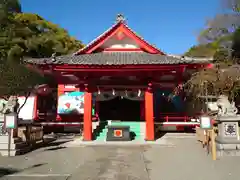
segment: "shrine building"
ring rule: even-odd
[[[56,122],[56,124],[62,122],[79,122],[83,124],[83,139],[89,141],[106,136],[106,125],[113,124],[122,124],[129,125],[131,130],[135,132],[137,138],[151,141],[155,141],[155,124],[183,126],[196,126],[197,122],[192,122],[186,113],[184,107],[184,98],[183,85],[190,77],[189,72],[205,68],[211,67],[211,60],[200,58],[189,58],[178,56],[169,55],[152,45],[137,34],[128,26],[123,16],[118,14],[116,23],[111,27],[83,48],[72,54],[39,59],[25,59],[28,65],[36,67],[45,73],[51,74],[56,79],[57,85],[55,117],[49,120],[44,119],[40,120],[38,113],[42,113],[39,103],[37,103],[35,121],[38,122]],[[95,136],[93,132],[102,127],[102,130]],[[101,127],[101,122],[108,122]],[[38,95],[37,101],[42,101]]]

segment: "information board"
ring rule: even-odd
[[[18,117],[22,119],[23,120],[33,120],[35,112],[34,113],[35,101],[36,96],[31,96],[27,98],[26,102],[25,102],[25,98],[26,100],[26,97],[22,96],[20,97],[18,97],[19,108],[21,108],[19,112]],[[24,105],[24,101],[25,103]]]
[[[66,92],[63,94],[59,96],[58,101],[58,105],[57,110],[58,114],[84,114],[84,92],[74,91],[70,92]],[[93,115],[95,113],[94,108],[94,100],[95,98],[93,96],[93,106],[92,111]]]

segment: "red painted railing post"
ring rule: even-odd
[[[169,120],[167,115],[166,118],[166,122],[170,121]]]

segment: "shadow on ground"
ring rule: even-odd
[[[130,135],[130,139],[131,141],[135,139],[136,135],[134,131],[133,133],[131,130]]]
[[[12,168],[4,168],[0,167],[0,178],[4,176],[9,175],[20,172],[20,170]]]
[[[36,164],[27,168],[21,169],[10,168],[0,167],[0,178],[2,178],[2,177],[14,174],[19,173],[25,170],[39,167],[48,164],[46,163],[42,163],[40,164]]]
[[[176,133],[177,134],[178,133],[182,133],[183,132],[187,134],[191,134],[196,132],[195,131],[193,128],[184,128],[184,131],[155,131],[155,140],[159,139],[163,137],[168,133],[169,133],[169,132],[173,134]]]
[[[32,146],[30,151],[28,152],[32,152],[40,149],[44,149],[44,151],[52,151],[67,148],[61,145],[68,142],[73,141],[75,136],[71,135],[73,134],[66,133],[68,134],[59,134],[47,135],[44,140],[44,143],[36,144]],[[21,154],[19,155],[23,155],[25,154]]]

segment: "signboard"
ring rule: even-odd
[[[200,117],[200,128],[205,129],[212,129],[212,122],[210,117],[204,116],[202,117]]]
[[[18,113],[18,118],[21,118],[23,120],[33,120],[35,112],[34,111],[36,101],[35,100],[36,96],[31,96],[27,98],[26,103],[25,101],[26,97],[22,96],[24,97],[18,97],[19,108],[20,106],[21,108],[19,114]]]
[[[17,128],[17,114],[15,113],[8,113],[10,114],[6,114],[4,120],[4,125],[5,129],[13,129]]]
[[[84,92],[74,91],[72,92],[66,92],[63,94],[59,96],[58,101],[58,105],[57,110],[58,114],[84,114]],[[93,105],[92,113],[94,114],[94,107]],[[94,103],[93,104],[94,106]]]
[[[11,142],[12,132],[13,129],[17,128],[17,113],[8,113],[10,114],[5,114],[4,117],[4,127],[8,132],[8,157],[10,157]]]

